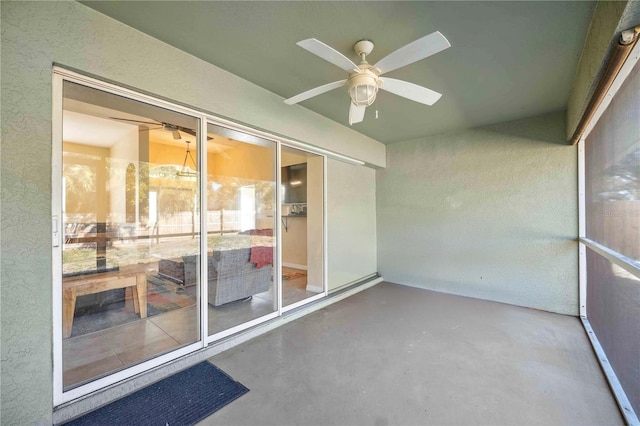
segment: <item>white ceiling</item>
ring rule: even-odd
[[[118,142],[124,140],[137,140],[138,135],[138,126],[125,123],[119,123],[109,119],[89,115],[69,110],[63,110],[63,141],[70,142],[86,145],[109,148]]]
[[[513,120],[565,109],[579,58],[594,7],[594,2],[576,1],[420,2],[368,1],[333,2],[303,1],[295,2],[157,1],[89,1],[84,4],[286,98],[320,85],[346,78],[344,71],[296,46],[297,41],[315,36],[357,62],[352,46],[358,39],[369,38],[376,44],[369,62],[373,63],[392,51],[412,41],[437,30],[446,36],[452,47],[431,57],[390,73],[388,76],[422,85],[442,93],[443,97],[431,108],[381,91],[373,107],[369,108],[364,122],[352,126],[355,130],[385,143],[389,143],[437,133]],[[347,126],[349,99],[345,90],[335,90],[304,102],[300,105]],[[376,121],[374,108],[378,110],[380,116]]]

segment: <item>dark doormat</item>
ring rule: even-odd
[[[175,426],[192,425],[205,418],[249,391],[245,386],[235,381],[220,369],[210,363],[205,361],[138,391],[126,397],[65,424],[70,425],[142,425]]]

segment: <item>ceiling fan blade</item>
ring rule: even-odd
[[[146,124],[163,125],[164,123],[157,122],[153,121],[145,121],[128,119],[115,117],[108,117],[111,119],[122,121],[126,121],[136,123]]]
[[[400,68],[428,57],[441,51],[451,46],[448,40],[439,32],[437,31],[412,42],[402,47],[391,53],[376,63],[373,67],[381,70],[380,75]]]
[[[295,104],[313,97],[343,86],[346,85],[347,81],[346,79],[326,84],[304,92],[285,100],[284,102],[289,105]]]
[[[179,126],[176,126],[176,129],[180,131],[188,134],[195,137],[197,136],[197,133],[192,129]],[[181,139],[181,136],[180,138],[176,138],[175,135],[176,130],[172,130],[174,133],[174,139]],[[212,140],[213,138],[209,136],[207,136],[207,140]]]
[[[172,130],[173,138],[174,140],[178,140],[181,139],[181,136],[179,131],[177,130]]]
[[[442,94],[441,94],[432,90],[415,84],[400,80],[389,78],[382,78],[383,83],[378,87],[381,89],[416,102],[431,106],[441,98]]]
[[[336,50],[324,43],[314,38],[303,40],[297,43],[297,45],[344,70],[349,72],[353,70],[359,70],[358,66],[345,56]]]
[[[357,106],[351,102],[350,101],[349,116],[349,123],[350,125],[364,121],[363,120],[365,115],[366,107],[363,107]]]

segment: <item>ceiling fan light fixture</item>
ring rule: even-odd
[[[371,105],[375,101],[378,89],[378,85],[376,77],[371,72],[362,72],[364,73],[353,74],[349,80],[350,85],[349,90],[349,95],[353,104],[360,107],[366,107]]]

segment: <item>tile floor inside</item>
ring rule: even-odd
[[[70,388],[137,363],[197,341],[198,337],[198,318],[196,306],[192,305],[142,319],[137,318],[127,323],[63,340],[63,381],[65,388]],[[223,331],[274,311],[273,298],[270,291],[252,296],[252,298],[227,304],[217,307],[209,306],[208,313],[209,331],[210,335]],[[307,279],[306,272],[287,267],[285,271],[293,279],[283,279],[283,307],[316,295],[316,293],[306,291]]]

